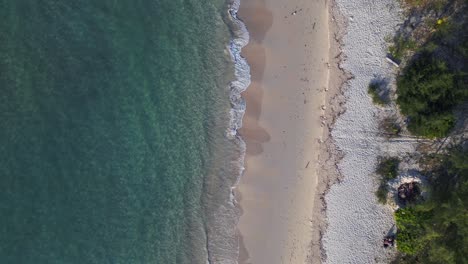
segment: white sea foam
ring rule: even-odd
[[[211,220],[207,227],[207,244],[208,258],[207,263],[215,264],[237,264],[239,249],[239,244],[237,236],[237,225],[240,214],[239,209],[237,206],[233,191],[239,180],[244,170],[244,161],[246,149],[246,145],[238,133],[238,131],[242,126],[242,121],[246,107],[245,101],[240,94],[246,90],[250,83],[250,68],[247,62],[241,55],[241,50],[249,41],[249,34],[243,22],[237,18],[237,13],[240,4],[240,0],[234,0],[229,4],[228,13],[228,23],[234,35],[228,47],[235,71],[235,79],[229,83],[229,95],[231,104],[229,126],[226,132],[226,137],[235,142],[239,153],[238,158],[233,160],[230,164],[233,168],[227,171],[226,177],[235,177],[229,189],[229,199],[218,204],[212,213]]]
[[[232,107],[230,112],[231,116],[228,137],[235,137],[237,134],[237,130],[242,127],[242,119],[246,109],[245,100],[241,97],[241,93],[246,90],[250,83],[250,68],[246,60],[241,55],[241,49],[249,43],[249,34],[244,23],[237,18],[237,12],[239,8],[240,1],[236,0],[231,5],[229,11],[230,16],[232,19],[232,28],[235,35],[230,44],[229,48],[231,56],[235,66],[235,80],[230,83],[230,99]]]

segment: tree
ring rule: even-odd
[[[407,115],[410,121],[408,128],[414,134],[432,138],[446,136],[453,126],[455,121],[453,113],[453,108],[468,96],[468,91],[463,86],[460,76],[452,72],[443,61],[436,59],[433,54],[427,52],[423,52],[407,67],[403,74],[398,77],[397,82],[397,92],[398,96],[397,101],[403,114]]]

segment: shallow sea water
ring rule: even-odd
[[[227,218],[236,211],[223,205],[229,200],[230,188],[235,181],[236,161],[242,151],[237,141],[226,137],[230,107],[228,83],[234,78],[234,67],[227,49],[231,36],[226,20],[227,6],[225,0],[146,0],[124,1],[99,0],[93,1],[14,1],[0,0],[0,161],[0,263],[206,263],[209,254],[219,256],[223,254],[210,249],[210,235],[222,243],[223,237],[216,237],[216,230],[209,230],[211,219],[219,220],[218,209],[223,206]]]

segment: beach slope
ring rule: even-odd
[[[316,202],[316,192],[319,166],[318,162],[320,145],[323,135],[322,118],[329,74],[329,52],[328,9],[326,1],[315,1],[295,0],[291,1],[269,0],[243,0],[238,14],[245,23],[250,33],[250,43],[243,49],[243,53],[251,67],[252,83],[244,94],[247,105],[247,109],[240,132],[247,144],[246,171],[236,190],[236,198],[239,202],[243,212],[238,225],[241,237],[241,246],[240,263],[304,263],[312,258],[320,261],[320,257],[311,255],[311,242],[318,243],[319,238],[314,236],[312,225],[312,218]]]

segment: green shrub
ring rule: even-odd
[[[468,38],[464,40],[462,40],[462,43],[456,47],[455,48],[457,52],[458,53],[462,56],[464,57],[468,57]]]
[[[397,79],[397,91],[398,97],[397,102],[400,106],[401,112],[409,117],[409,124],[408,128],[413,134],[431,138],[446,136],[454,125],[454,117],[452,112],[454,107],[468,97],[468,92],[454,73],[450,71],[444,62],[434,58],[433,55],[427,52],[423,52],[420,57],[414,60]]]
[[[381,182],[375,194],[377,198],[379,203],[384,204],[386,204],[387,200],[388,190],[387,185],[385,182]]]
[[[380,158],[379,164],[377,166],[376,173],[380,176],[381,176],[382,180],[387,181],[396,178],[398,174],[398,168],[400,161],[398,158],[392,157],[388,157],[390,158]]]
[[[368,87],[368,93],[371,97],[374,104],[382,106],[386,104],[388,103],[383,99],[379,93],[380,93],[380,84],[376,82],[371,82]]]
[[[425,223],[433,217],[433,212],[430,210],[426,210],[416,209],[413,207],[399,208],[395,213],[396,224],[398,232],[397,235],[397,245],[399,251],[408,254],[413,255],[417,253],[423,249],[426,245],[428,241],[427,233],[425,227]]]
[[[430,199],[421,204],[400,209],[395,212],[395,216],[397,228],[397,249],[404,254],[398,258],[399,263],[466,263],[466,256],[468,256],[468,223],[467,219],[468,211],[468,162],[468,150],[455,149],[445,156],[442,164],[432,175],[432,194]]]
[[[405,38],[401,36],[397,38],[396,38],[393,45],[389,47],[389,52],[391,56],[395,61],[399,62],[401,61],[408,50],[415,50],[417,46],[417,44],[414,40]]]
[[[443,10],[447,4],[448,1],[446,0],[433,0],[430,6],[430,8],[438,12],[444,11]]]
[[[412,132],[413,134],[422,136],[430,138],[442,137],[448,134],[453,127],[455,123],[455,116],[451,113],[443,113],[439,114],[435,114],[431,116],[426,116],[422,115],[418,116],[414,116],[410,121],[408,126],[408,130]]]
[[[379,186],[375,193],[377,198],[380,203],[385,204],[387,201],[387,197],[388,191],[387,182],[392,179],[396,178],[398,172],[399,158],[379,158],[379,162],[377,166],[376,173],[379,177]]]
[[[426,43],[423,48],[424,51],[432,53],[433,52],[439,48],[439,45],[432,41],[431,41],[427,43]]]
[[[455,26],[453,23],[453,22],[445,20],[446,19],[441,19],[437,21],[441,23],[436,23],[435,27],[435,31],[433,36],[434,40],[442,41],[443,40],[447,38],[453,37],[453,33]]]

